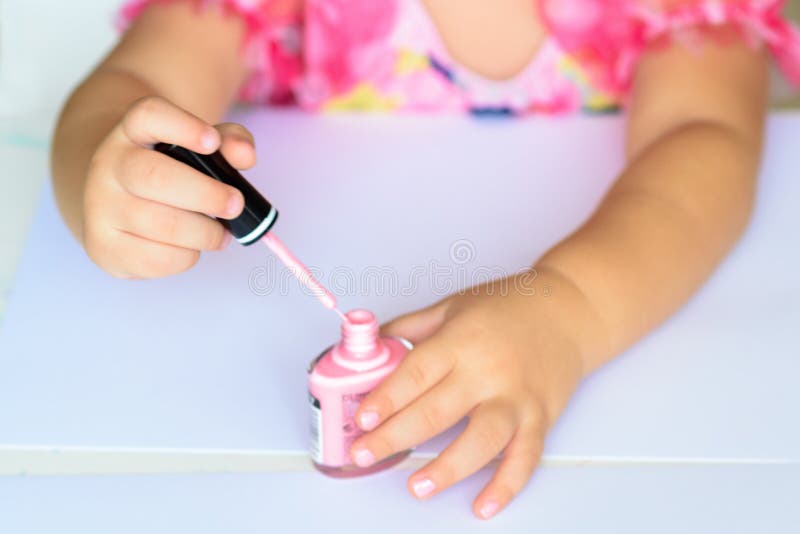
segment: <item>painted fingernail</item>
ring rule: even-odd
[[[424,497],[432,493],[435,489],[435,485],[433,481],[427,478],[416,482],[412,485],[413,490],[416,496],[420,498]]]
[[[369,431],[373,429],[377,426],[378,422],[378,414],[373,411],[365,411],[360,415],[359,420],[360,427],[365,431]]]
[[[486,500],[479,510],[480,515],[483,519],[487,519],[491,517],[498,511],[499,507],[499,503],[494,500]]]
[[[214,149],[216,145],[217,135],[213,132],[210,131],[206,133],[201,137],[201,144],[204,149],[210,151]]]
[[[242,204],[242,200],[240,196],[235,194],[230,197],[227,206],[227,212],[229,216],[234,217],[238,216],[241,212],[243,208]]]
[[[355,463],[360,467],[368,467],[374,463],[375,459],[374,455],[367,449],[359,449],[354,451],[354,455]]]
[[[232,234],[226,231],[222,240],[220,247],[220,249],[226,249],[230,243],[232,239]]]

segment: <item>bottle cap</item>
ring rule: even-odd
[[[197,153],[175,144],[157,143],[154,149],[177,160],[214,179],[238,189],[244,197],[244,207],[242,213],[234,219],[218,219],[242,245],[249,245],[257,241],[267,233],[277,220],[278,212],[238,171],[228,163],[219,151],[206,155]]]

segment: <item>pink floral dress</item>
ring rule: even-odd
[[[800,32],[781,16],[782,0],[534,0],[548,33],[533,60],[513,78],[500,81],[485,78],[452,60],[421,0],[197,0],[199,10],[210,4],[221,5],[230,15],[244,18],[248,30],[242,51],[252,73],[240,92],[243,100],[254,103],[295,104],[314,111],[445,111],[495,115],[614,110],[626,102],[638,58],[649,44],[674,39],[695,47],[704,29],[725,25],[735,28],[739,36],[753,46],[766,45],[788,80],[800,85]],[[130,0],[120,11],[119,25],[123,29],[151,4],[171,0]]]

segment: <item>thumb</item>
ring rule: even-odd
[[[244,126],[234,123],[223,123],[215,126],[219,133],[221,138],[220,150],[227,161],[234,167],[241,170],[252,168],[256,162],[256,158],[253,135]]]
[[[382,334],[392,336],[398,336],[409,340],[415,345],[425,340],[435,333],[441,326],[445,320],[448,300],[445,300],[417,311],[400,316],[382,326],[381,330]]]

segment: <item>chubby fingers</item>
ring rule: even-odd
[[[200,256],[199,251],[158,242],[140,237],[121,230],[107,228],[104,232],[113,232],[117,234],[114,239],[105,239],[93,232],[91,239],[98,242],[87,249],[90,256],[98,265],[113,275],[121,278],[136,279],[142,279],[166,276],[180,273],[189,269],[196,264]],[[125,262],[120,262],[119,258],[125,258]]]
[[[544,425],[535,423],[523,423],[517,430],[513,438],[506,448],[499,466],[490,480],[473,503],[473,511],[478,518],[488,519],[502,509],[523,489],[541,460],[545,434]]]
[[[381,330],[384,335],[395,336],[399,336],[409,340],[413,343],[417,344],[429,338],[441,327],[444,322],[448,304],[447,299],[436,303],[426,308],[400,316],[382,326]]]
[[[408,487],[411,493],[419,498],[425,498],[435,494],[465,478],[485,466],[506,447],[516,431],[518,423],[516,413],[511,404],[496,400],[485,402],[477,406],[471,415],[466,429],[432,461],[408,478]]]
[[[470,407],[470,395],[462,383],[451,379],[446,379],[435,386],[398,413],[394,415],[377,429],[362,436],[353,443],[350,451],[353,462],[362,467],[367,467],[380,460],[416,445],[438,434],[456,423],[466,414]]]
[[[209,154],[217,150],[220,144],[220,135],[215,128],[205,122],[201,119],[164,99],[156,96],[149,96],[136,101],[130,108],[115,131],[118,137],[124,136],[124,140],[140,146],[150,146],[159,142],[177,144],[199,153]]]
[[[239,215],[243,209],[244,201],[242,194],[237,189],[213,179],[176,160],[158,152],[132,147],[129,154],[115,163],[121,168],[115,170],[120,184],[127,192],[137,197],[179,208],[221,218],[232,219]]]
[[[220,150],[225,158],[234,168],[241,169],[248,169],[254,166],[256,162],[255,144],[253,135],[242,125],[235,123],[223,123],[215,126],[221,137],[221,143]]]
[[[238,216],[243,208],[243,196],[235,188],[219,182],[163,154],[141,148],[160,142],[177,144],[199,153],[209,154],[220,148],[221,132],[201,119],[160,97],[146,97],[132,105],[112,135],[123,148],[122,156],[108,162],[101,161],[94,163],[110,174],[118,177],[118,181],[127,191],[135,196],[180,208],[222,218],[230,219]],[[238,144],[251,142],[251,138],[244,128],[227,125],[222,130],[229,138],[228,145],[237,145],[236,139],[245,139]]]
[[[437,339],[432,339],[419,345],[408,353],[395,370],[362,401],[356,413],[356,422],[363,431],[370,431],[408,405],[444,378],[452,369],[455,363],[455,356],[450,348]]]
[[[156,202],[137,198],[133,198],[129,209],[119,215],[120,219],[117,228],[134,235],[158,242],[194,250],[219,250],[225,247],[230,240],[230,235],[220,223],[202,214],[177,208]]]

